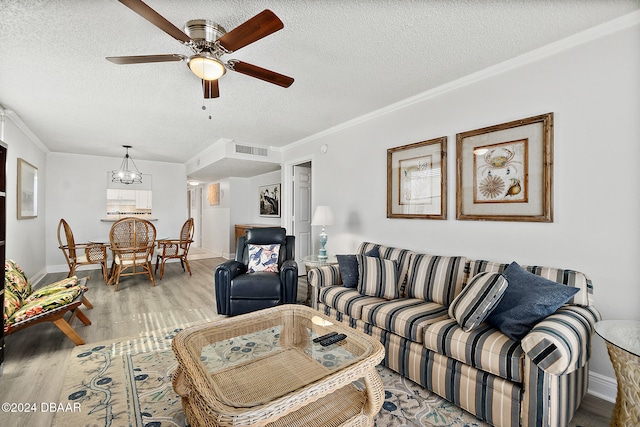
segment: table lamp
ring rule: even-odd
[[[325,260],[328,258],[327,253],[325,247],[328,237],[325,231],[325,226],[334,224],[334,216],[332,211],[329,206],[318,205],[314,213],[311,225],[314,226],[322,225],[322,230],[319,236],[320,247],[318,258],[320,260]]]

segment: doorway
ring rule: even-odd
[[[194,231],[192,247],[201,247],[202,227],[202,187],[200,186],[188,188],[187,192],[188,200],[187,199],[188,207],[188,217],[194,218]]]
[[[289,233],[295,235],[295,258],[298,264],[298,272],[303,275],[306,270],[303,262],[303,258],[313,253],[313,243],[311,231],[312,211],[312,164],[310,160],[292,163],[286,170],[288,176],[285,177],[285,182],[290,188],[291,200],[289,209],[287,209],[286,222]]]

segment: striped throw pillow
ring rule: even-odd
[[[407,298],[415,298],[439,303],[448,307],[462,289],[464,279],[466,258],[457,256],[438,256],[423,254],[417,254],[411,257],[411,263],[410,272],[406,287]]]
[[[398,261],[360,255],[356,255],[358,262],[358,267],[359,279],[357,288],[360,294],[376,297],[384,298],[388,300],[397,299],[399,294],[398,289]]]
[[[463,290],[454,300],[449,308],[449,317],[454,318],[465,332],[469,332],[483,323],[502,298],[508,285],[507,279],[500,273],[486,272],[475,275]]]

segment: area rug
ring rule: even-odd
[[[178,427],[189,426],[182,408],[180,398],[172,389],[171,380],[177,364],[171,348],[171,339],[188,324],[173,328],[143,334],[137,337],[76,347],[72,353],[58,405],[66,410],[56,412],[53,426],[158,427]],[[376,426],[429,426],[481,427],[489,426],[461,409],[383,366],[377,366],[385,387],[385,400],[381,410],[376,417]],[[224,358],[245,359],[262,355],[270,351],[275,346],[268,340],[254,339],[250,341],[240,342],[230,340],[207,353],[203,352],[203,362],[208,365],[219,365]],[[320,355],[326,363],[340,363],[341,358],[339,353],[328,351]]]

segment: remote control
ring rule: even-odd
[[[314,343],[319,343],[319,342],[331,337],[337,335],[337,332],[330,332],[330,333],[317,337],[314,339],[313,340]]]
[[[339,334],[320,341],[321,346],[328,346],[332,344],[336,343],[346,338],[346,334]]]

